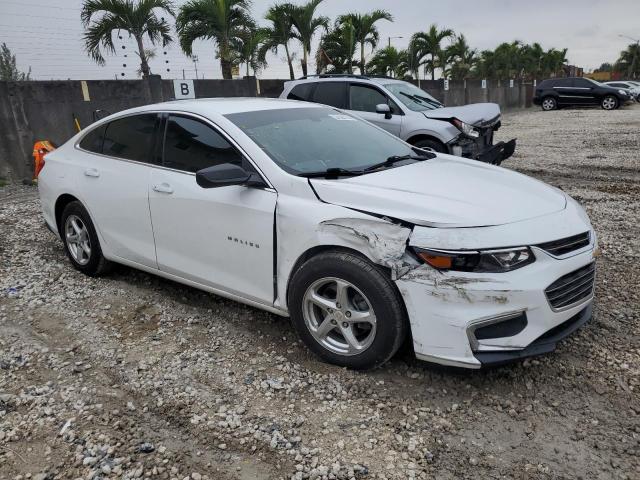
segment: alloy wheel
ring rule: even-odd
[[[69,215],[65,222],[65,235],[67,246],[72,257],[80,265],[85,265],[90,261],[91,255],[91,245],[88,231],[82,219],[76,215]]]
[[[545,110],[553,110],[555,107],[555,101],[552,99],[544,99],[542,103],[542,108]]]
[[[371,303],[363,293],[351,283],[342,279],[327,276],[316,281],[309,286],[303,298],[303,315],[305,323],[311,334],[323,347],[336,354],[347,356],[356,355],[363,352],[373,343],[376,333],[376,317]]]
[[[602,107],[606,110],[611,110],[615,108],[617,103],[614,97],[612,97],[608,96],[603,99],[602,103]]]

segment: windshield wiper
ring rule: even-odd
[[[363,174],[366,172],[363,170],[352,170],[341,168],[329,168],[323,171],[307,172],[298,173],[298,176],[308,178],[336,178],[340,176],[358,176]]]
[[[443,105],[442,103],[432,100],[427,97],[416,95],[409,94],[405,92],[400,92],[400,94],[405,96],[419,103],[426,103],[434,106],[438,108],[442,107]]]
[[[385,161],[369,166],[364,169],[364,172],[371,172],[371,171],[386,167],[389,167],[398,162],[406,160],[411,160],[422,161],[436,157],[433,155],[428,155],[425,151],[425,155],[395,155],[388,157]]]

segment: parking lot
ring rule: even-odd
[[[70,268],[61,243],[44,227],[34,187],[8,186],[0,190],[0,478],[159,478],[225,479],[380,478],[536,478],[640,479],[640,190],[640,104],[613,111],[591,109],[544,112],[534,109],[505,114],[499,140],[518,139],[516,154],[503,165],[561,188],[584,204],[598,233],[602,254],[598,265],[595,316],[587,326],[562,343],[556,353],[488,371],[463,371],[441,368],[415,361],[407,350],[379,370],[361,373],[344,370],[320,362],[298,341],[288,320],[122,266],[105,278],[91,279]]]

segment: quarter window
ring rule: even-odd
[[[309,82],[307,83],[303,83],[296,86],[292,89],[287,98],[290,99],[304,101],[309,101],[313,87],[317,84],[313,82]]]
[[[142,114],[125,117],[111,122],[107,126],[102,150],[105,155],[131,160],[150,163],[150,152],[154,134],[157,114]]]
[[[345,102],[346,100],[346,89],[347,85],[346,82],[319,82],[313,95],[313,102],[328,105],[337,108],[346,108]]]
[[[225,163],[230,163],[242,166],[242,157],[225,138],[203,122],[189,118],[177,116],[169,116],[167,123],[164,146],[163,165],[170,168],[194,173],[205,168]]]
[[[95,128],[87,133],[79,143],[79,147],[89,152],[101,154],[103,146],[104,135],[106,127],[105,125]]]

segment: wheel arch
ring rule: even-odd
[[[70,194],[66,193],[59,196],[56,200],[54,208],[54,216],[59,235],[62,236],[61,231],[61,227],[60,223],[62,214],[66,206],[70,203],[76,201],[81,202],[78,198]]]
[[[418,141],[425,140],[429,140],[434,141],[442,145],[445,152],[449,151],[449,149],[445,142],[444,142],[436,136],[424,133],[419,133],[413,135],[406,140],[408,144],[415,145]]]

